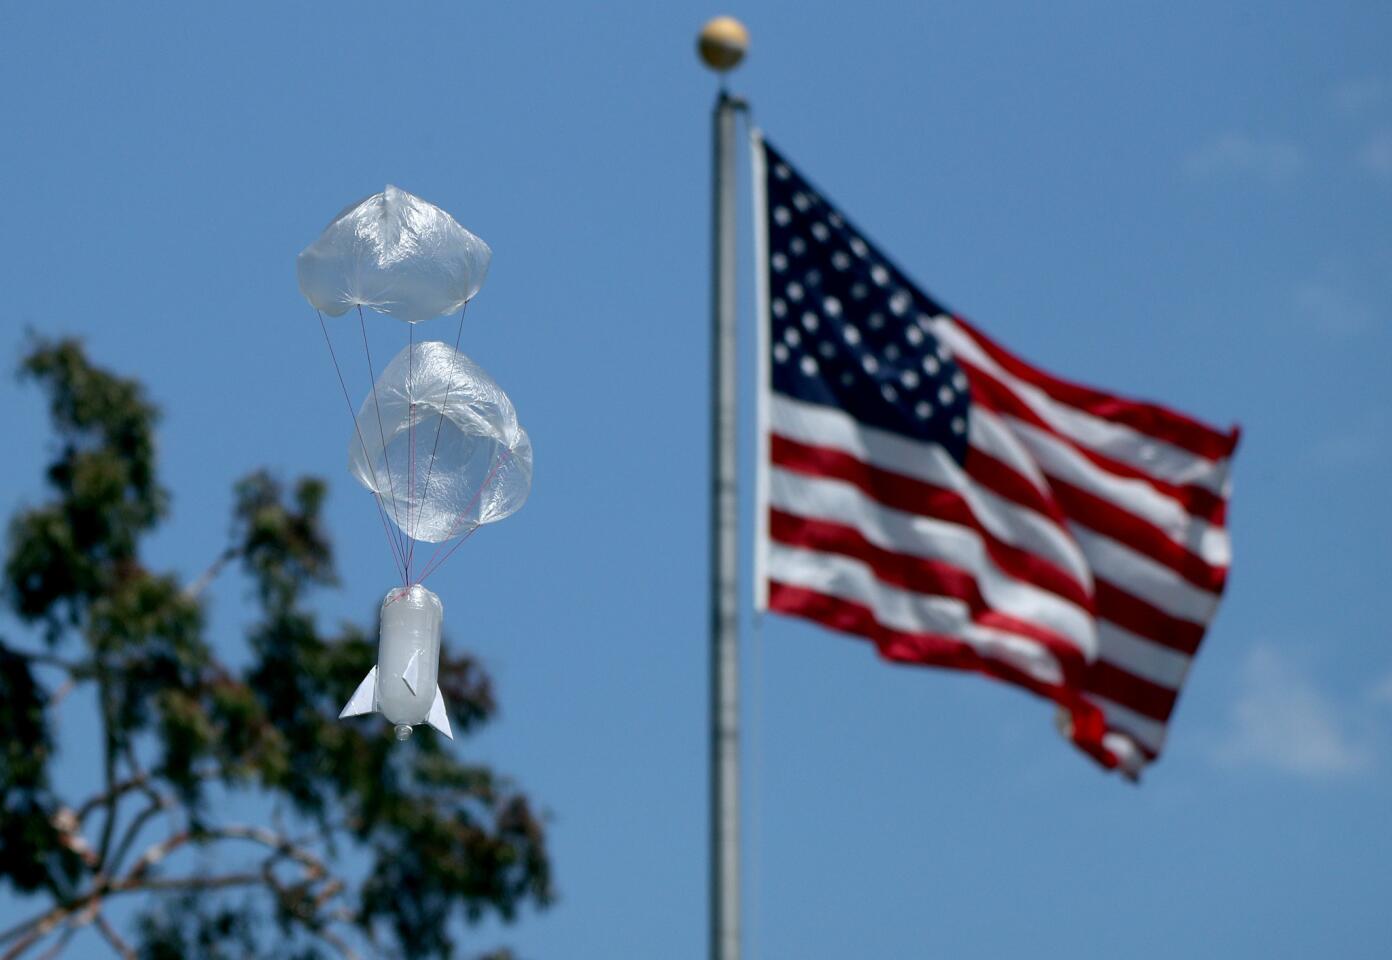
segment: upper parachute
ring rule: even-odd
[[[482,288],[492,254],[487,244],[456,222],[448,212],[390,184],[382,191],[344,210],[325,229],[319,238],[297,256],[299,288],[314,307],[331,316],[339,316],[355,306],[368,307],[412,324],[459,311]]]

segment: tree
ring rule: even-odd
[[[510,920],[523,905],[545,906],[553,895],[543,827],[526,796],[490,769],[462,762],[441,738],[421,735],[399,744],[378,717],[340,723],[336,712],[375,657],[375,633],[347,626],[326,634],[305,602],[310,590],[335,583],[331,544],[320,519],[326,484],[310,477],[286,486],[262,471],[237,482],[229,544],[206,574],[190,585],[144,566],[139,546],[168,514],[169,494],[158,482],[154,429],[159,415],[140,384],[92,365],[76,340],[30,343],[20,373],[45,389],[59,446],[45,476],[52,498],[11,520],[4,571],[5,603],[35,635],[23,646],[0,637],[0,877],[37,906],[33,915],[0,933],[0,957],[57,956],[80,929],[93,928],[126,959],[355,956],[358,952],[415,958],[452,956],[451,919],[473,923],[490,912]],[[89,798],[67,798],[50,776],[55,715],[73,689],[92,689],[100,721],[100,742],[91,746],[103,786]],[[246,666],[234,670],[210,643],[201,593],[209,581],[232,563],[244,570],[258,615],[246,638]],[[461,736],[483,725],[496,710],[490,682],[474,659],[444,653],[439,680]],[[122,932],[105,909],[118,898],[136,903],[135,920]],[[264,810],[263,823],[230,818],[234,808]]]

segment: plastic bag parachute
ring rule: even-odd
[[[334,318],[355,307],[367,307],[413,324],[461,310],[481,289],[492,257],[490,248],[441,209],[390,184],[385,190],[343,210],[296,260],[301,292],[317,309]]]
[[[428,723],[451,736],[437,678],[443,605],[423,584],[479,526],[508,517],[525,503],[532,479],[532,446],[507,395],[480,366],[459,351],[464,310],[483,285],[491,257],[490,248],[441,209],[392,185],[343,211],[296,260],[300,290],[316,310],[353,426],[348,445],[348,470],[372,494],[401,585],[390,590],[382,604],[378,661],[350,699],[341,716],[381,711],[404,740],[416,724]],[[355,413],[342,365],[324,316],[339,317],[354,310],[370,388]],[[365,310],[406,322],[407,344],[377,376]],[[454,347],[442,341],[416,341],[415,325],[459,312]],[[434,550],[417,565],[416,545],[431,544]]]
[[[445,343],[429,341],[406,348],[391,361],[360,408],[349,448],[349,470],[368,490],[404,508],[404,519],[394,510],[393,519],[413,540],[434,543],[450,540],[464,531],[507,517],[521,507],[529,492],[532,467],[530,441],[518,422],[511,401],[481,367]]]

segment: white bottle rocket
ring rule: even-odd
[[[443,609],[439,598],[431,591],[418,584],[407,589],[397,588],[388,593],[381,607],[378,663],[367,675],[340,714],[340,718],[378,711],[394,725],[397,738],[402,741],[410,737],[413,726],[427,722],[452,740],[452,733],[438,682],[438,673]]]

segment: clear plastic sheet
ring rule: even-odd
[[[482,288],[492,256],[487,244],[459,224],[449,213],[403,190],[390,185],[384,190],[344,210],[296,260],[300,291],[319,311],[337,317],[357,305],[412,323],[459,311]]]
[[[509,398],[482,368],[447,344],[429,340],[404,349],[388,365],[361,406],[349,447],[349,470],[364,486],[378,495],[387,514],[399,528],[414,540],[437,543],[471,532],[476,526],[505,518],[524,505],[532,478],[532,449]]]

